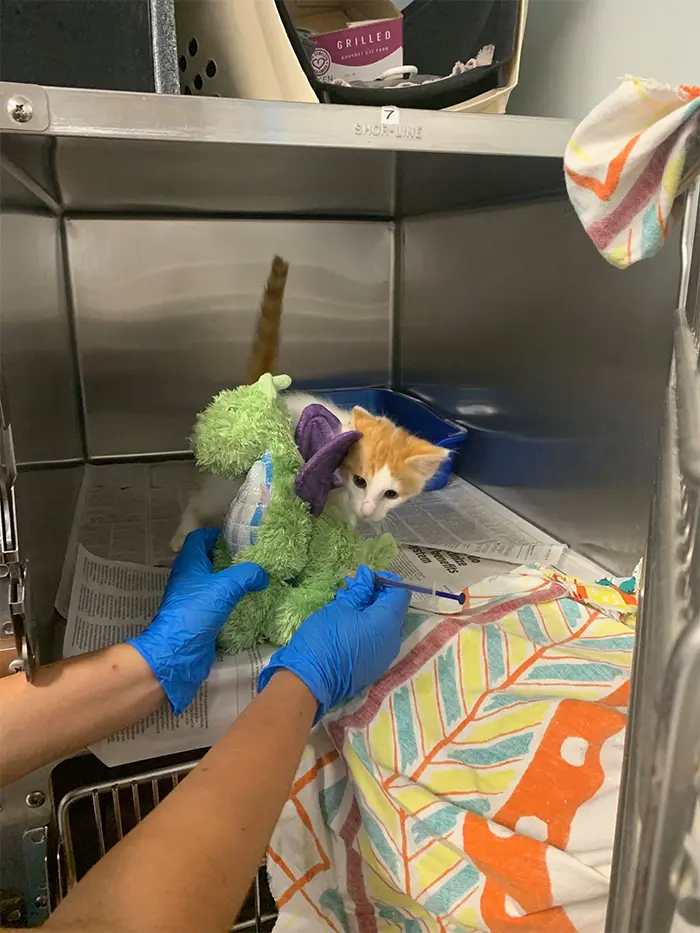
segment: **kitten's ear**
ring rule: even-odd
[[[352,411],[352,429],[362,432],[373,425],[377,423],[377,419],[360,406],[355,406]]]
[[[421,449],[406,458],[406,463],[427,482],[435,473],[440,466],[450,455],[450,451],[446,449],[425,442],[420,445]]]

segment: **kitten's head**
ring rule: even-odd
[[[350,450],[340,468],[352,512],[359,519],[381,521],[391,509],[421,492],[440,465],[449,455],[449,451],[423,440],[396,426],[387,418],[373,416],[360,407],[354,407],[352,415],[352,429],[362,432],[363,436]]]

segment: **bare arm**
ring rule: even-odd
[[[283,805],[314,718],[362,690],[380,676],[399,652],[402,628],[409,597],[403,589],[383,588],[369,568],[361,567],[333,601],[304,621],[287,645],[277,650],[259,678],[259,695],[197,767],[153,812],[88,873],[60,906],[45,927],[52,933],[145,933],[223,933],[228,930],[244,898]]]
[[[31,684],[20,674],[0,680],[0,785],[7,784],[43,765],[65,756],[140,720],[157,709],[167,697],[176,715],[186,709],[209,672],[215,657],[215,640],[231,610],[246,593],[267,586],[267,574],[255,564],[241,563],[215,574],[208,555],[219,533],[214,529],[199,529],[188,536],[173,567],[159,611],[149,626],[137,637],[122,644],[39,669]]]
[[[223,933],[229,929],[245,897],[287,796],[318,706],[308,687],[294,674],[281,669],[195,769],[147,818],[101,860],[66,898],[44,928],[52,932],[81,930],[85,933],[166,933]]]
[[[40,668],[31,684],[21,673],[0,680],[0,785],[4,786],[41,766],[80,749],[147,716],[163,703],[166,695],[149,666],[136,649],[126,643]]]

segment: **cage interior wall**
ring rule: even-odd
[[[653,261],[623,273],[606,266],[589,243],[565,197],[560,158],[553,155],[374,151],[344,148],[86,137],[52,138],[14,134],[3,139],[2,351],[19,463],[18,500],[26,546],[32,557],[34,617],[45,657],[50,656],[51,607],[83,461],[183,455],[194,415],[218,389],[241,381],[260,294],[271,257],[276,251],[291,261],[279,366],[304,387],[389,385],[415,393],[473,430],[459,470],[508,505],[615,571],[630,571],[643,549],[671,342],[670,302],[678,279],[678,251],[673,245]]]

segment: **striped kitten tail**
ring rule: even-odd
[[[284,294],[289,268],[289,264],[278,256],[274,256],[262,299],[256,330],[247,370],[247,384],[255,383],[264,373],[274,373],[279,350],[280,328]]]

